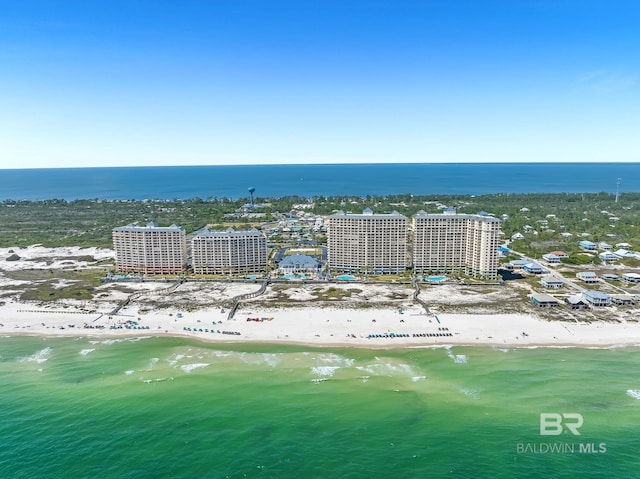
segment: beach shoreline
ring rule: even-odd
[[[95,267],[83,258],[107,259],[113,252],[88,248],[50,249],[35,246],[19,250],[23,259],[18,262],[0,262],[0,286],[4,294],[0,303],[0,336],[82,337],[119,338],[147,336],[183,338],[222,344],[262,344],[375,349],[432,348],[452,346],[506,347],[574,347],[591,348],[634,347],[640,345],[640,324],[635,318],[636,307],[575,312],[562,308],[546,311],[522,303],[522,294],[517,287],[496,287],[481,291],[455,285],[444,285],[423,289],[420,298],[430,306],[428,312],[411,298],[414,291],[412,285],[379,284],[297,283],[270,285],[266,293],[254,299],[241,301],[232,319],[228,315],[233,298],[256,290],[257,285],[252,282],[183,283],[168,291],[166,282],[107,282],[94,288],[90,299],[64,299],[52,301],[26,301],[22,299],[23,292],[38,282],[17,279],[9,273],[42,270],[53,271],[47,280],[50,288],[67,288],[72,281],[60,279],[56,271],[90,269]]]
[[[174,311],[155,311],[140,313],[134,307],[120,315],[92,312],[25,309],[22,303],[0,306],[0,336],[84,337],[109,339],[147,337],[177,338],[200,341],[209,344],[237,344],[284,345],[327,348],[400,349],[423,348],[466,347],[515,348],[563,347],[586,348],[615,348],[636,347],[640,345],[640,326],[636,323],[570,323],[562,321],[546,321],[532,316],[504,315],[444,314],[436,318],[423,314],[400,313],[392,309],[369,311],[318,308],[310,306],[277,310],[238,312],[235,320],[220,319],[225,315],[216,309],[206,309],[185,313]]]

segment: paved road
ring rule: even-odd
[[[566,278],[560,273],[556,271],[551,271],[552,276],[560,280],[565,284],[581,293],[587,292],[587,289],[576,283]],[[522,253],[510,249],[511,252],[519,256],[521,259],[537,263],[539,263],[538,261],[528,257]],[[607,283],[609,287],[610,286],[618,291],[623,294],[631,294],[626,291],[620,287]],[[604,282],[601,278],[598,282]]]

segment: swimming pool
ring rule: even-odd
[[[342,281],[352,281],[356,279],[356,277],[351,275],[339,275],[341,276],[337,276],[336,279]]]
[[[446,276],[430,276],[423,279],[430,282],[442,282],[446,280],[447,279]]]

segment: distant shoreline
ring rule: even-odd
[[[422,195],[466,195],[552,193],[584,193],[615,192],[617,178],[622,178],[622,193],[640,192],[640,162],[608,163],[541,163],[362,163],[251,165],[211,165],[22,169],[5,169],[0,177],[0,202],[9,199],[18,200],[81,199],[118,200],[221,198],[239,199],[247,196],[247,187],[255,187],[257,196],[263,198],[334,196],[397,195],[405,194]]]

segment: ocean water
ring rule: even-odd
[[[120,340],[77,338],[0,337],[0,478],[438,478],[602,477],[631,478],[640,477],[640,349],[520,349],[458,348],[390,350],[332,349],[285,346],[205,344],[181,339],[155,338]],[[582,415],[583,423],[575,436],[566,428],[560,436],[540,436],[540,413],[570,413]]]
[[[254,187],[256,197],[311,196],[411,194],[419,195],[440,194],[547,193],[615,193],[617,180],[621,178],[620,192],[640,192],[640,163],[524,163],[502,164],[458,164],[385,164],[212,166],[46,169],[28,169],[0,170],[0,200],[91,199],[134,199],[249,198],[248,187]]]

